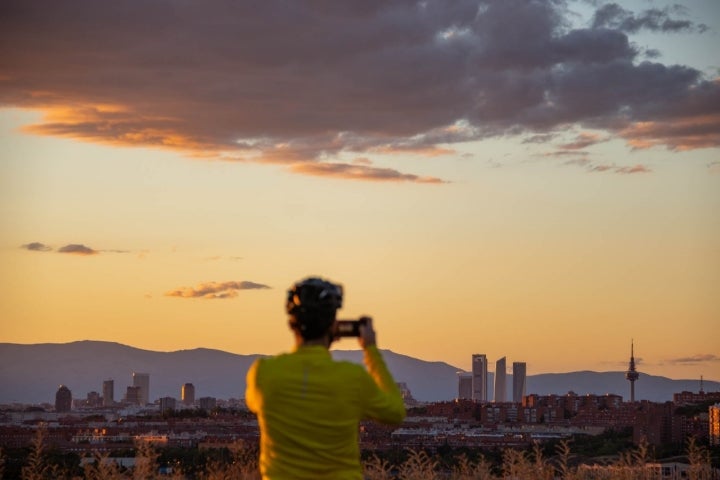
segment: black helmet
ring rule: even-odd
[[[290,323],[293,328],[297,329],[303,338],[310,339],[321,337],[330,327],[335,320],[336,310],[342,307],[343,291],[342,286],[317,277],[309,277],[295,284],[288,292],[286,307],[287,312],[290,316]]]

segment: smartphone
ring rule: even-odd
[[[336,320],[334,332],[334,337],[360,337],[360,325],[366,325],[366,319],[359,319],[357,320]]]

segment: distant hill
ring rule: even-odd
[[[113,379],[115,383],[115,400],[121,400],[127,386],[132,384],[132,372],[150,373],[150,400],[166,396],[179,398],[181,385],[185,383],[194,383],[197,397],[240,398],[244,396],[246,371],[258,355],[238,355],[222,351],[202,348],[169,352],[148,351],[112,342],[80,341],[63,344],[41,344],[27,345],[0,343],[0,403],[53,403],[58,386],[64,383],[73,393],[74,398],[83,398],[91,391],[101,392],[103,380]],[[421,401],[437,401],[453,399],[457,394],[457,373],[460,369],[443,362],[430,362],[383,350],[383,355],[396,381],[406,383],[415,398]],[[562,394],[572,391],[578,394],[599,394],[614,393],[627,397],[629,388],[623,372],[581,372],[532,375],[528,376],[526,393],[549,394]],[[642,374],[636,385],[636,398],[660,402],[671,400],[673,393],[698,390],[697,380],[677,380]],[[332,351],[335,358],[361,363],[362,351]],[[720,391],[720,382],[705,381],[705,391]],[[490,398],[492,398],[493,373],[489,373]],[[512,375],[507,378],[508,389],[512,387]]]

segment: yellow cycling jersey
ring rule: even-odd
[[[246,403],[249,409],[257,414],[261,436],[260,470],[264,479],[278,480],[291,479],[362,479],[358,438],[360,419],[372,419],[385,423],[399,423],[404,419],[405,410],[401,394],[386,366],[379,351],[374,345],[364,350],[364,360],[367,370],[361,366],[350,362],[333,360],[329,351],[324,346],[299,346],[294,352],[256,360],[247,373]]]

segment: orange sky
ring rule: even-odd
[[[253,12],[215,2],[167,11],[150,1],[141,22],[120,3],[109,8],[72,2],[61,9],[11,1],[0,6],[0,17],[10,19],[0,33],[0,45],[28,45],[0,54],[0,288],[0,342],[26,343],[107,340],[160,351],[202,347],[245,353],[277,353],[291,346],[283,310],[285,290],[296,280],[316,274],[344,284],[347,298],[341,316],[373,315],[382,347],[423,359],[443,361],[468,370],[472,353],[528,363],[528,373],[581,370],[625,370],[633,337],[639,371],[672,377],[720,380],[720,300],[720,145],[718,65],[710,47],[718,44],[720,9],[715,2],[696,0],[683,9],[637,2],[612,11],[577,1],[565,7],[544,2],[500,2],[478,9],[475,2],[426,2],[423,8],[348,7],[277,12],[269,1]],[[336,348],[356,348],[352,340],[343,340]]]

